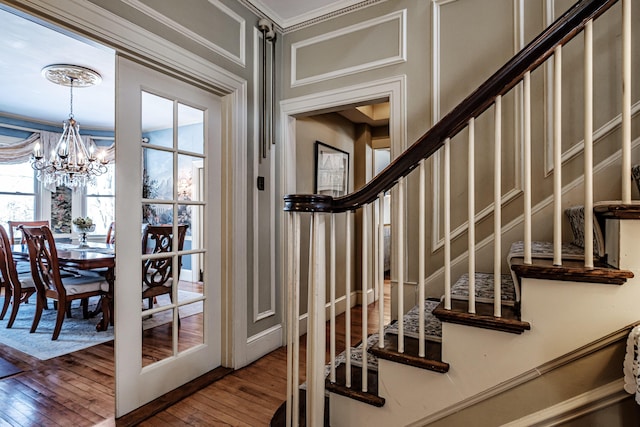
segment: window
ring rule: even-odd
[[[6,229],[8,220],[36,220],[36,203],[37,197],[35,173],[30,164],[29,160],[24,162],[15,164],[3,164],[0,168],[0,222]]]
[[[90,217],[96,226],[94,233],[98,235],[106,235],[110,223],[114,221],[115,203],[115,196],[114,192],[115,186],[115,165],[111,162],[107,167],[107,172],[100,176],[96,177],[95,184],[88,184],[86,190],[86,216]]]

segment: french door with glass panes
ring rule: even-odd
[[[221,224],[221,110],[220,97],[118,56],[117,61],[116,135],[116,265],[115,306],[116,417],[120,416],[221,365],[221,250],[220,246]]]

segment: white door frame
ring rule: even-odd
[[[155,67],[164,67],[163,71],[222,96],[223,134],[222,141],[226,157],[222,159],[223,169],[223,195],[224,199],[223,228],[228,231],[223,237],[223,270],[226,275],[223,279],[222,300],[223,346],[222,365],[229,367],[238,367],[238,361],[244,360],[247,349],[246,328],[247,260],[249,256],[247,241],[247,191],[248,186],[247,137],[247,81],[215,64],[196,55],[92,3],[80,0],[58,0],[54,2],[39,0],[0,0],[0,2],[31,16],[35,16],[55,26],[76,32],[114,49],[144,64],[151,64]]]
[[[281,101],[280,106],[280,127],[282,131],[282,143],[278,146],[280,170],[280,181],[281,185],[279,199],[281,204],[284,195],[296,193],[296,116],[309,115],[309,113],[331,111],[349,105],[360,105],[388,99],[390,106],[389,131],[391,143],[391,158],[395,158],[407,148],[406,117],[406,75],[400,75],[384,79],[294,98]],[[286,245],[287,241],[285,215],[280,215],[280,232],[279,252],[281,261],[280,272],[287,272]],[[286,288],[283,284],[281,306],[286,308]],[[303,321],[300,326],[300,333],[306,333],[306,321]],[[306,314],[300,318],[306,320]]]

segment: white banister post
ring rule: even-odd
[[[425,328],[424,324],[425,318],[425,307],[424,303],[425,297],[425,275],[426,235],[425,217],[426,213],[425,202],[425,194],[426,190],[425,179],[425,160],[421,159],[419,166],[419,206],[418,210],[419,214],[419,238],[418,287],[419,327],[419,342],[418,357],[425,357]]]
[[[294,305],[292,299],[294,292],[294,265],[296,257],[296,253],[294,243],[294,218],[295,213],[288,211],[287,216],[287,296],[285,300],[287,301],[287,319],[286,317],[287,331],[286,343],[287,351],[287,370],[286,413],[285,411],[286,427],[292,426],[292,398],[293,390],[297,390],[293,383],[293,336],[292,332],[294,319],[293,310]]]
[[[553,125],[554,135],[554,181],[553,190],[554,198],[554,230],[553,234],[554,256],[554,265],[558,266],[562,264],[562,255],[561,251],[562,237],[562,229],[561,225],[562,217],[562,202],[561,198],[562,190],[562,175],[561,171],[562,165],[562,127],[561,123],[562,99],[562,46],[556,46],[554,53],[554,121]]]
[[[531,247],[532,235],[531,214],[532,216],[531,197],[531,91],[530,72],[527,71],[524,76],[523,84],[524,110],[524,132],[523,155],[524,195],[524,264],[532,264],[532,252]]]
[[[444,146],[444,177],[443,190],[444,216],[443,220],[444,226],[444,281],[445,303],[445,309],[451,310],[451,199],[450,194],[451,184],[450,161],[450,138],[446,138]]]
[[[370,231],[369,209],[369,205],[363,205],[362,210],[362,282],[361,286],[362,290],[362,301],[361,305],[362,309],[362,369],[362,392],[368,392],[368,368],[367,349],[368,327],[368,298],[369,262],[369,242],[368,235]]]
[[[404,283],[405,261],[404,257],[405,231],[404,225],[405,205],[405,189],[404,187],[405,179],[401,177],[398,182],[398,220],[397,239],[398,243],[397,254],[398,258],[397,263],[398,269],[397,273],[398,287],[398,299],[397,303],[398,309],[398,331],[397,335],[398,343],[397,345],[398,353],[404,353]]]
[[[345,366],[346,372],[346,380],[345,384],[347,388],[351,388],[351,294],[352,282],[351,278],[352,254],[352,223],[354,215],[354,211],[348,211],[346,215],[346,227],[345,225],[346,240],[345,257],[346,255],[345,272],[345,303],[346,307],[345,314],[345,350],[346,362]]]
[[[336,369],[335,365],[336,351],[336,333],[335,329],[336,325],[336,263],[336,247],[335,224],[335,218],[336,214],[332,213],[330,216],[330,292],[330,381],[335,384],[336,378]]]
[[[584,30],[584,200],[584,243],[585,259],[584,264],[585,268],[594,268],[593,249],[593,21],[589,20],[586,24]]]
[[[378,293],[379,336],[381,337],[378,343],[378,348],[384,348],[384,328],[384,256],[384,192],[380,192],[378,199],[378,216],[379,220],[378,229],[378,238],[379,244],[377,256],[378,260],[378,265],[377,278],[379,295]]]
[[[502,197],[501,180],[501,169],[502,125],[502,96],[497,96],[495,101],[494,112],[494,214],[494,317],[501,317],[501,237],[501,222],[502,218],[501,213],[501,201]]]
[[[622,137],[622,180],[622,201],[625,205],[631,203],[631,181],[630,177],[631,169],[631,119],[632,59],[632,47],[631,0],[622,0],[622,121],[621,125]]]
[[[292,265],[291,270],[291,282],[292,291],[289,304],[292,305],[290,323],[287,324],[291,330],[292,342],[292,352],[291,406],[291,423],[286,426],[298,426],[299,422],[299,364],[300,351],[299,347],[300,341],[299,342],[300,333],[299,326],[300,304],[300,237],[301,233],[300,226],[300,213],[292,213],[292,238],[291,247],[293,256],[289,259]]]
[[[318,426],[323,425],[324,415],[324,395],[325,385],[324,372],[326,348],[325,296],[326,292],[326,269],[325,250],[326,246],[325,233],[325,213],[314,213],[311,222],[312,233],[310,253],[311,253],[308,307],[307,350],[307,408],[306,415],[307,425]]]
[[[476,312],[475,301],[475,175],[475,119],[471,118],[468,123],[468,191],[468,274],[469,278],[468,283],[468,312],[472,314]]]

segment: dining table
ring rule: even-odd
[[[61,268],[88,271],[95,271],[100,273],[108,283],[108,291],[105,297],[108,301],[99,300],[99,306],[90,314],[94,316],[101,310],[101,304],[107,304],[108,309],[103,311],[105,314],[101,320],[96,326],[96,331],[104,331],[108,329],[109,323],[113,324],[113,317],[112,312],[114,292],[115,276],[115,245],[106,243],[92,242],[85,244],[62,242],[56,242],[56,248],[59,264]],[[28,246],[26,244],[12,244],[12,252],[17,261],[29,261],[29,255]]]

